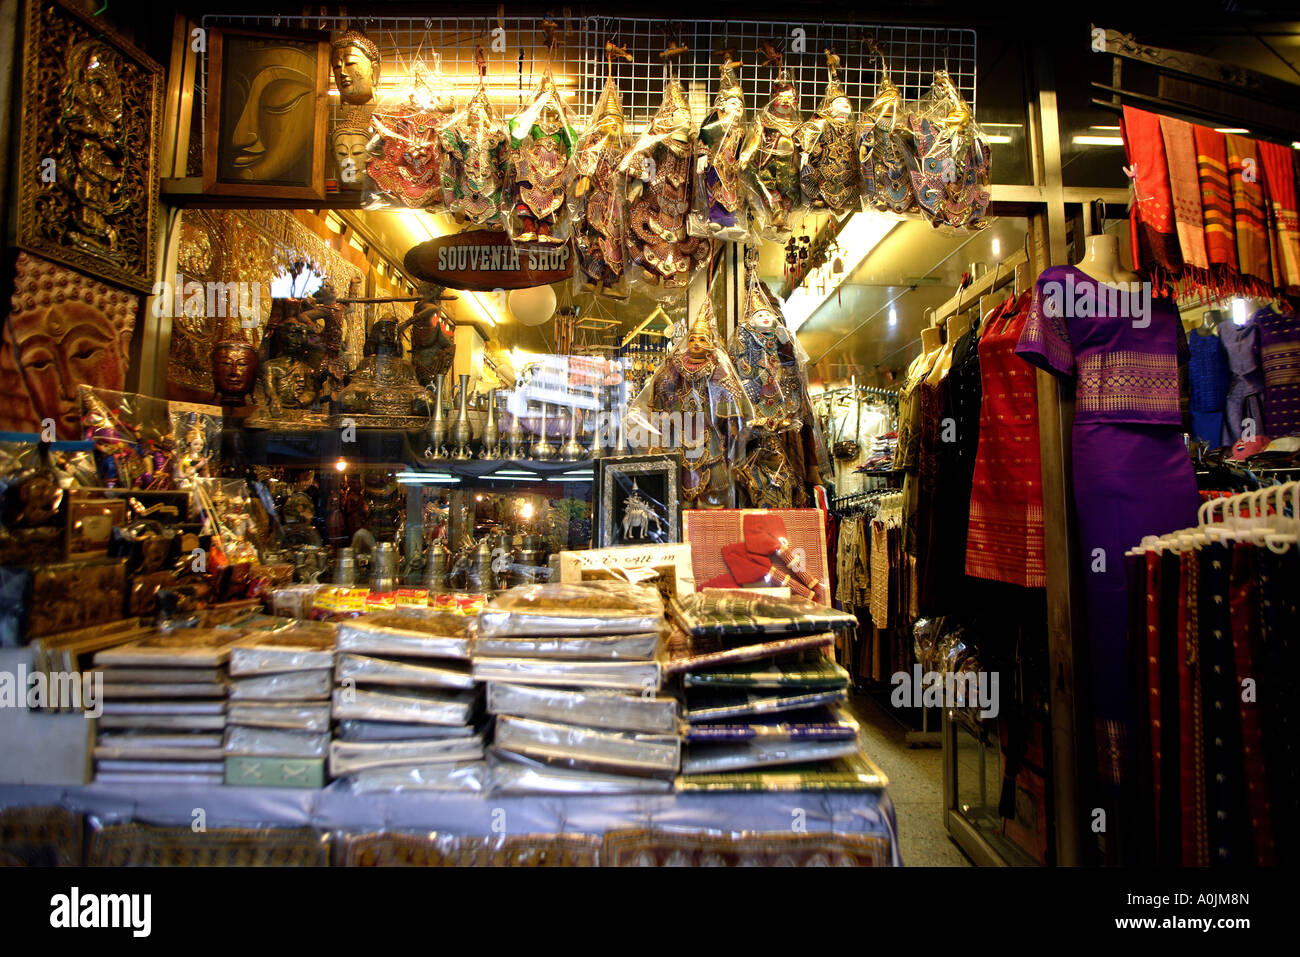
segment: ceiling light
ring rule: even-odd
[[[1123,137],[1115,136],[1086,135],[1074,135],[1071,140],[1073,144],[1083,146],[1123,146]]]
[[[1242,128],[1216,128],[1214,132],[1228,134],[1228,133],[1235,134],[1246,134],[1250,132],[1249,130]]]
[[[1009,144],[1013,142],[1012,137],[1008,135],[998,134],[994,134],[992,135],[986,134],[985,139],[991,144]]]
[[[1231,302],[1233,323],[1237,325],[1244,325],[1248,320],[1246,299],[1240,298],[1233,298]]]
[[[896,325],[898,317],[895,307],[891,304],[888,315],[888,321],[891,326]]]
[[[994,258],[998,258],[1000,255],[1000,241],[998,238],[994,237],[991,242],[991,253]]]
[[[897,221],[872,212],[855,212],[841,230],[836,240],[844,252],[845,270],[841,279],[814,290],[812,276],[806,277],[804,283],[794,290],[785,301],[783,311],[788,326],[792,332],[797,332],[836,291],[843,279],[847,279],[896,225]]]

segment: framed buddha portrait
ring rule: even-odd
[[[324,199],[330,45],[323,36],[279,35],[232,29],[209,30],[204,125],[203,189],[205,193],[253,198]]]

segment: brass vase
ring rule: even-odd
[[[440,375],[436,377],[435,404],[434,417],[430,433],[430,447],[426,451],[426,455],[435,458],[442,458],[446,456],[444,448],[446,441],[448,428],[443,405],[443,390],[444,376]]]
[[[481,439],[482,450],[480,454],[482,459],[497,459],[500,455],[500,432],[497,420],[496,409],[496,392],[490,390],[487,394],[487,404],[486,419]]]
[[[511,461],[519,461],[525,457],[526,443],[526,436],[524,432],[520,415],[511,413],[511,425],[506,434],[505,458]]]
[[[562,446],[560,450],[560,460],[568,462],[574,462],[583,458],[584,450],[577,437],[578,433],[579,414],[575,407],[569,410],[570,428],[568,440]]]
[[[547,403],[542,403],[542,414],[538,438],[534,443],[530,452],[534,461],[546,461],[552,459],[556,453],[556,448],[549,443],[548,438],[549,407]]]
[[[470,448],[472,437],[472,431],[469,420],[468,411],[468,386],[470,378],[469,374],[460,374],[459,379],[459,393],[458,416],[453,428],[452,435],[455,446],[454,458],[458,460],[465,460],[474,457]]]

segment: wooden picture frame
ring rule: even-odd
[[[658,545],[682,542],[681,466],[678,458],[671,454],[623,456],[596,460],[596,469],[593,511],[593,548],[603,548],[628,545]],[[634,534],[625,523],[628,501],[634,493],[639,493],[643,502],[649,505],[654,517]]]
[[[65,5],[64,0],[26,0],[21,97],[16,112],[19,144],[16,247],[100,280],[144,292],[152,291],[159,196],[158,153],[162,121],[163,68],[107,25]]]
[[[203,191],[209,195],[236,196],[251,199],[324,200],[330,51],[329,39],[316,34],[278,34],[231,28],[213,28],[208,31],[206,98],[204,121]]]

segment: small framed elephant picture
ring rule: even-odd
[[[679,460],[673,455],[636,455],[596,460],[595,514],[593,524],[593,548],[620,546],[677,543],[682,541],[682,529]]]

